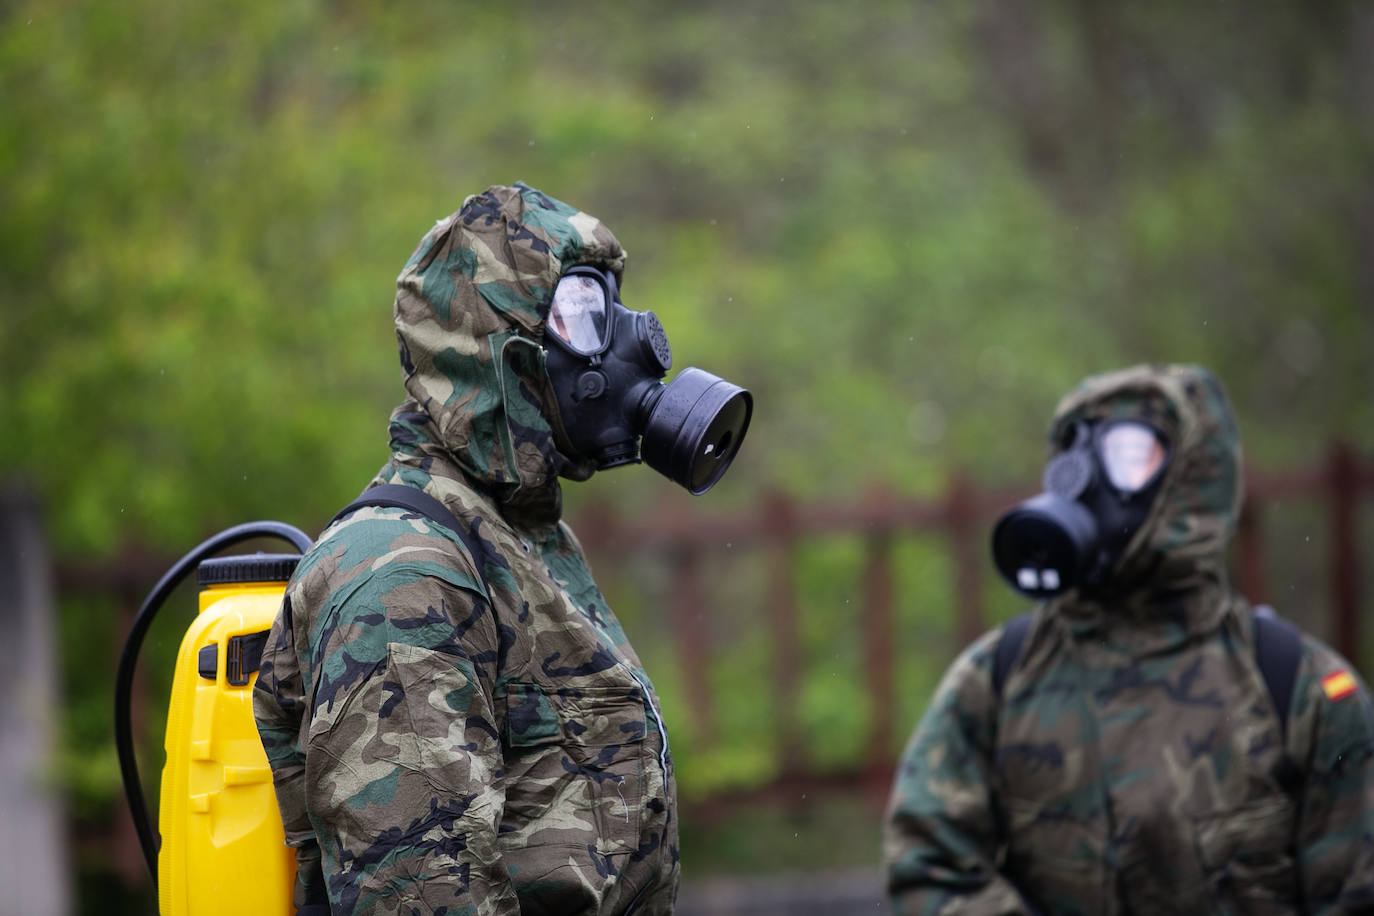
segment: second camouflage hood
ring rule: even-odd
[[[1166,607],[1178,610],[1188,603],[1189,628],[1207,625],[1213,613],[1198,606],[1201,595],[1217,597],[1228,590],[1225,566],[1227,549],[1235,531],[1242,501],[1241,447],[1232,409],[1219,381],[1202,367],[1183,365],[1143,365],[1088,378],[1060,402],[1051,425],[1051,449],[1058,452],[1071,425],[1078,420],[1134,419],[1144,421],[1164,434],[1169,444],[1168,464],[1150,513],[1111,573],[1110,611],[1154,615]],[[1079,598],[1072,592],[1060,599],[1061,605],[1072,607]],[[1200,603],[1213,607],[1219,603],[1210,597]]]
[[[425,235],[399,276],[395,308],[396,331],[408,400],[393,414],[391,429],[393,456],[402,463],[423,463],[427,458],[446,457],[506,509],[547,523],[559,514],[559,474],[580,480],[592,474],[592,464],[568,462],[558,444],[567,440],[558,426],[556,401],[545,371],[542,343],[548,307],[560,276],[567,267],[585,263],[612,271],[620,280],[626,256],[617,239],[599,220],[521,183],[494,187],[466,199],[459,210],[439,222]]]

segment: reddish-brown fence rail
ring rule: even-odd
[[[750,791],[792,798],[809,786],[867,784],[875,794],[886,789],[901,735],[911,723],[897,721],[897,671],[902,647],[897,639],[896,604],[921,598],[894,591],[893,540],[920,532],[943,538],[956,571],[951,627],[954,647],[966,644],[990,626],[985,593],[991,565],[986,539],[997,514],[1032,491],[977,489],[964,474],[955,473],[940,499],[914,499],[876,488],[858,502],[799,504],[778,493],[766,495],[752,508],[730,515],[710,515],[684,499],[667,502],[648,519],[621,519],[606,505],[581,512],[577,526],[601,577],[655,554],[670,568],[666,598],[693,737],[708,743],[715,739],[718,701],[709,681],[711,616],[719,613],[702,578],[724,552],[752,548],[770,583],[761,609],[771,629],[771,678],[779,763],[776,780]],[[1374,489],[1374,464],[1337,442],[1320,465],[1288,471],[1248,473],[1245,504],[1232,559],[1234,581],[1254,603],[1277,603],[1282,612],[1325,637],[1358,667],[1362,667],[1360,509],[1362,496]],[[795,577],[797,550],[809,539],[847,534],[865,542],[856,637],[862,644],[862,672],[870,705],[866,754],[849,769],[818,771],[808,765],[799,726],[804,678]],[[1306,577],[1324,586],[1325,594],[1271,594],[1270,549],[1285,551],[1284,538],[1298,538],[1296,531],[1270,532],[1272,518],[1295,505],[1326,523],[1318,538],[1326,555]]]
[[[642,563],[667,569],[658,593],[647,602],[666,611],[667,645],[657,647],[675,657],[687,722],[674,721],[674,731],[707,748],[717,740],[722,702],[709,677],[716,645],[710,635],[725,624],[719,570],[726,551],[765,583],[752,617],[766,627],[768,701],[777,766],[762,786],[756,778],[746,794],[795,798],[830,785],[867,785],[876,796],[884,790],[909,721],[898,721],[898,676],[908,649],[898,638],[898,610],[923,596],[898,589],[897,544],[913,536],[932,537],[944,545],[952,571],[945,652],[934,661],[943,666],[955,650],[990,626],[988,531],[998,512],[1032,491],[977,488],[964,474],[954,473],[940,499],[915,499],[879,487],[853,502],[799,503],[778,492],[764,495],[753,507],[731,514],[710,513],[686,498],[667,501],[650,517],[623,518],[607,505],[586,506],[573,521],[606,590]],[[1337,443],[1320,464],[1291,471],[1248,474],[1246,505],[1233,554],[1234,579],[1253,602],[1271,602],[1329,641],[1359,667],[1365,659],[1361,626],[1361,497],[1374,490],[1374,462]],[[803,693],[807,675],[797,579],[800,553],[818,539],[852,537],[862,542],[853,626],[846,633],[857,644],[868,731],[862,752],[848,766],[813,766],[803,725]],[[168,565],[164,558],[130,552],[114,563],[60,566],[57,579],[62,593],[97,591],[117,595],[129,619],[145,591]],[[1295,538],[1309,544],[1315,523],[1318,545],[1307,552],[1307,572],[1290,570]],[[1273,559],[1288,577],[1305,575],[1307,586],[1275,593]],[[737,800],[741,793],[725,787],[698,801],[703,809]],[[633,641],[645,652],[644,637],[636,630]],[[1296,514],[1307,528],[1293,528]]]

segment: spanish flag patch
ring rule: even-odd
[[[1321,682],[1322,687],[1328,698],[1332,700],[1338,700],[1354,692],[1357,686],[1354,677],[1347,671],[1342,669],[1324,677]]]

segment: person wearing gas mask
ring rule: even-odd
[[[665,726],[651,682],[592,578],[577,539],[562,520],[559,476],[581,481],[596,471],[642,460],[696,494],[717,482],[738,451],[753,409],[749,392],[699,369],[685,369],[665,386],[672,351],[655,315],[631,310],[619,300],[626,254],[601,221],[520,183],[474,195],[424,237],[399,276],[394,317],[407,398],[390,416],[390,457],[361,499],[340,514],[301,561],[265,648],[254,700],[289,844],[297,849],[296,905],[301,913],[658,914],[673,910],[679,871],[674,775]],[[439,509],[370,504],[369,494],[408,488],[436,499]]]
[[[993,529],[993,560],[1013,588],[1041,602],[1032,610],[977,640],[952,664],[900,761],[886,817],[884,851],[889,894],[899,913],[1105,914],[1322,913],[1374,912],[1374,714],[1367,690],[1346,660],[1266,609],[1254,609],[1226,580],[1225,551],[1235,529],[1242,495],[1240,446],[1231,409],[1216,377],[1195,366],[1141,366],[1089,378],[1061,401],[1052,423],[1044,493],[1010,510]]]

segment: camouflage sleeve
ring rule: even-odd
[[[296,849],[297,877],[293,897],[294,908],[298,909],[308,902],[324,902],[326,890],[318,883],[320,850],[305,807],[304,786],[305,757],[299,741],[304,704],[303,687],[288,604],[284,604],[285,612],[277,615],[264,648],[253,696],[254,713],[259,733],[273,773],[275,791],[288,845]]]
[[[902,914],[1028,914],[1032,912],[1015,889],[997,870],[999,840],[992,785],[997,705],[991,682],[992,657],[1000,630],[985,635],[962,654],[949,669],[900,762],[887,814],[884,841],[887,886],[895,911]]]
[[[499,643],[495,623],[477,585],[455,570],[437,570],[434,564],[412,566],[394,560],[348,584],[346,595],[323,606],[311,638],[316,686],[305,744],[305,800],[320,840],[333,911],[384,916],[418,913],[517,914],[520,908],[498,847],[497,835],[504,804],[503,760],[491,695]]]
[[[1368,688],[1344,659],[1316,641],[1309,639],[1294,689],[1288,734],[1289,756],[1306,763],[1297,836],[1297,856],[1306,913],[1317,914],[1374,911],[1374,708]]]

